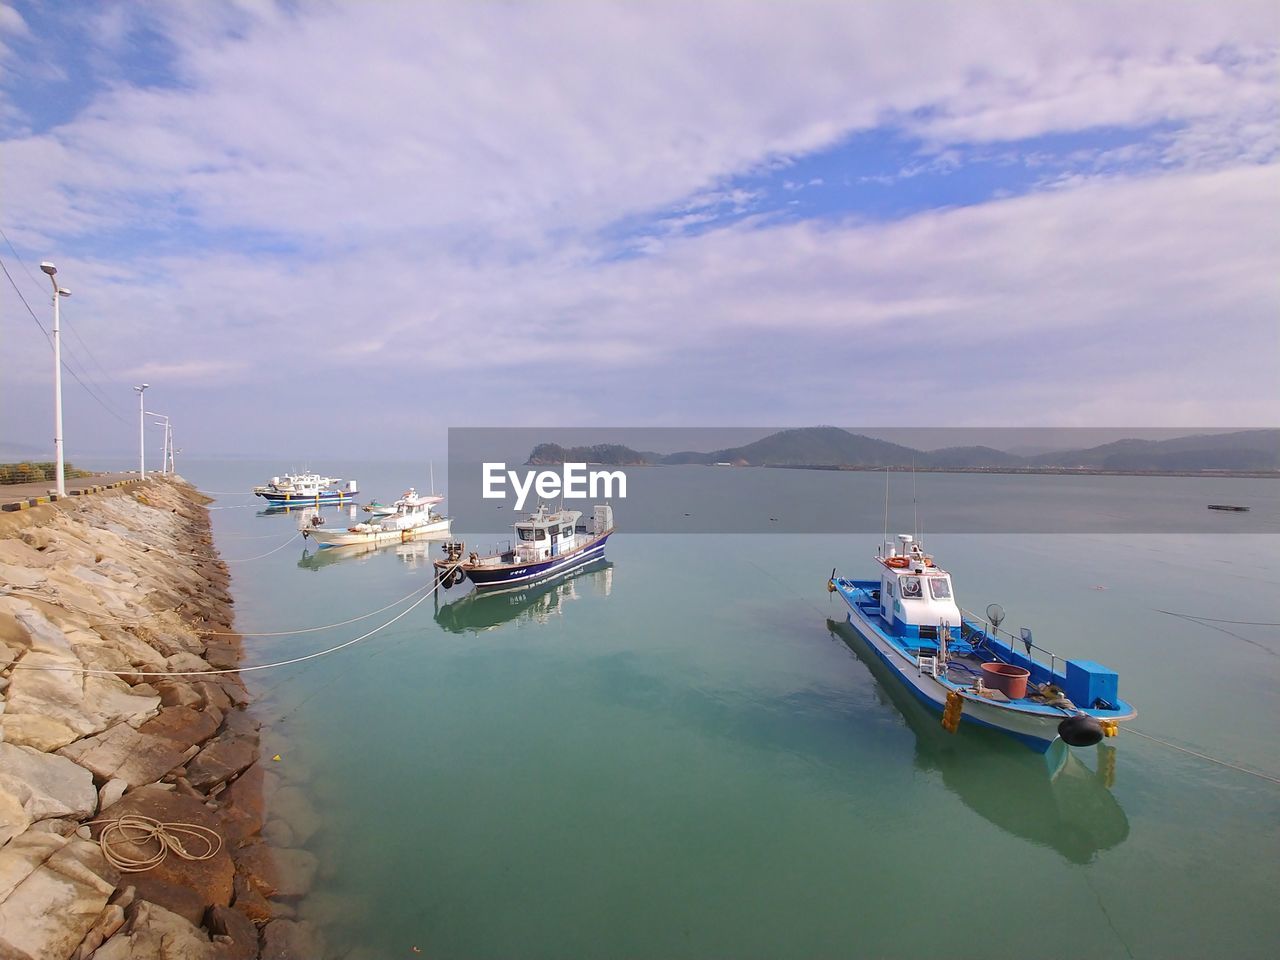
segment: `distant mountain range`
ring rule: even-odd
[[[688,464],[861,469],[892,468],[930,470],[1059,472],[1074,471],[1177,473],[1208,471],[1247,472],[1280,471],[1280,430],[1266,429],[1186,436],[1165,440],[1124,439],[1094,447],[1022,456],[986,446],[963,446],[924,451],[827,426],[783,430],[742,446],[707,452],[686,451],[667,455],[610,444],[566,448],[552,442],[536,445],[526,463],[532,465],[583,462],[616,465]]]

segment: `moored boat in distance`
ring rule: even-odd
[[[1206,507],[1211,510],[1233,512],[1249,512],[1250,506],[1226,504],[1210,504]]]
[[[342,528],[311,527],[302,529],[304,537],[315,540],[320,548],[351,546],[359,544],[374,545],[396,542],[402,542],[421,537],[449,537],[451,519],[434,513],[433,507],[445,498],[439,495],[420,496],[412,487],[394,505],[394,513]]]
[[[312,472],[299,474],[287,474],[282,477],[273,477],[269,483],[255,487],[253,492],[274,506],[298,504],[324,504],[339,503],[354,499],[358,492],[358,483],[352,479],[343,487],[334,486],[342,482],[340,478],[325,477]]]
[[[1008,634],[1008,642],[999,638],[1004,609],[992,603],[985,620],[961,610],[956,603],[950,576],[911,536],[899,535],[900,550],[886,541],[874,556],[881,569],[879,580],[853,580],[832,574],[827,589],[840,594],[850,608],[849,623],[907,690],[927,706],[943,713],[943,726],[953,731],[961,721],[997,729],[1044,753],[1058,738],[1072,746],[1089,746],[1117,733],[1119,723],[1136,717],[1136,710],[1118,697],[1118,675],[1102,665],[1085,660],[1065,660],[1035,645],[1030,630],[1023,629],[1020,642]],[[1018,641],[1026,652],[1014,648]]]
[[[468,554],[464,542],[445,544],[445,557],[434,562],[447,587],[469,578],[478,590],[502,589],[526,585],[566,573],[602,556],[609,536],[614,532],[612,507],[606,504],[596,504],[589,523],[580,523],[582,512],[562,509],[550,513],[544,505],[527,518],[514,524],[516,539],[506,549],[482,556],[474,552]]]

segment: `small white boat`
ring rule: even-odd
[[[412,487],[403,497],[396,501],[394,512],[387,516],[341,528],[312,527],[303,529],[304,537],[315,540],[320,548],[357,545],[374,545],[406,541],[420,537],[449,537],[451,519],[437,514],[431,509],[445,499],[440,495],[419,496]]]
[[[358,484],[354,480],[348,482],[344,489],[333,486],[342,482],[340,478],[326,477],[310,472],[299,474],[287,474],[283,477],[273,477],[270,483],[254,487],[254,494],[263,498],[273,506],[307,503],[319,504],[340,503],[354,498],[358,492]]]

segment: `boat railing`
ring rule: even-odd
[[[999,629],[984,617],[971,611],[961,608],[963,630],[964,621],[969,621],[971,625],[980,624],[984,635],[999,639],[1002,635],[1008,639],[1008,644],[1011,651],[1015,651],[1015,643],[1028,650],[1029,659],[1035,660],[1034,651],[1038,651],[1049,660],[1049,668],[1050,674],[1056,674],[1056,664],[1058,659],[1066,660],[1052,651],[1024,638]]]

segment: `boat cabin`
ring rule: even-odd
[[[578,511],[557,510],[549,513],[544,505],[527,519],[514,524],[516,539],[513,552],[517,563],[529,563],[561,555],[573,549],[578,543],[578,521],[582,514]]]
[[[936,641],[942,628],[958,628],[961,623],[961,614],[953,593],[950,575],[935,564],[932,556],[926,554],[911,535],[902,534],[897,536],[898,546],[886,541],[876,555],[882,567],[879,595],[881,615],[891,633],[898,636]]]

